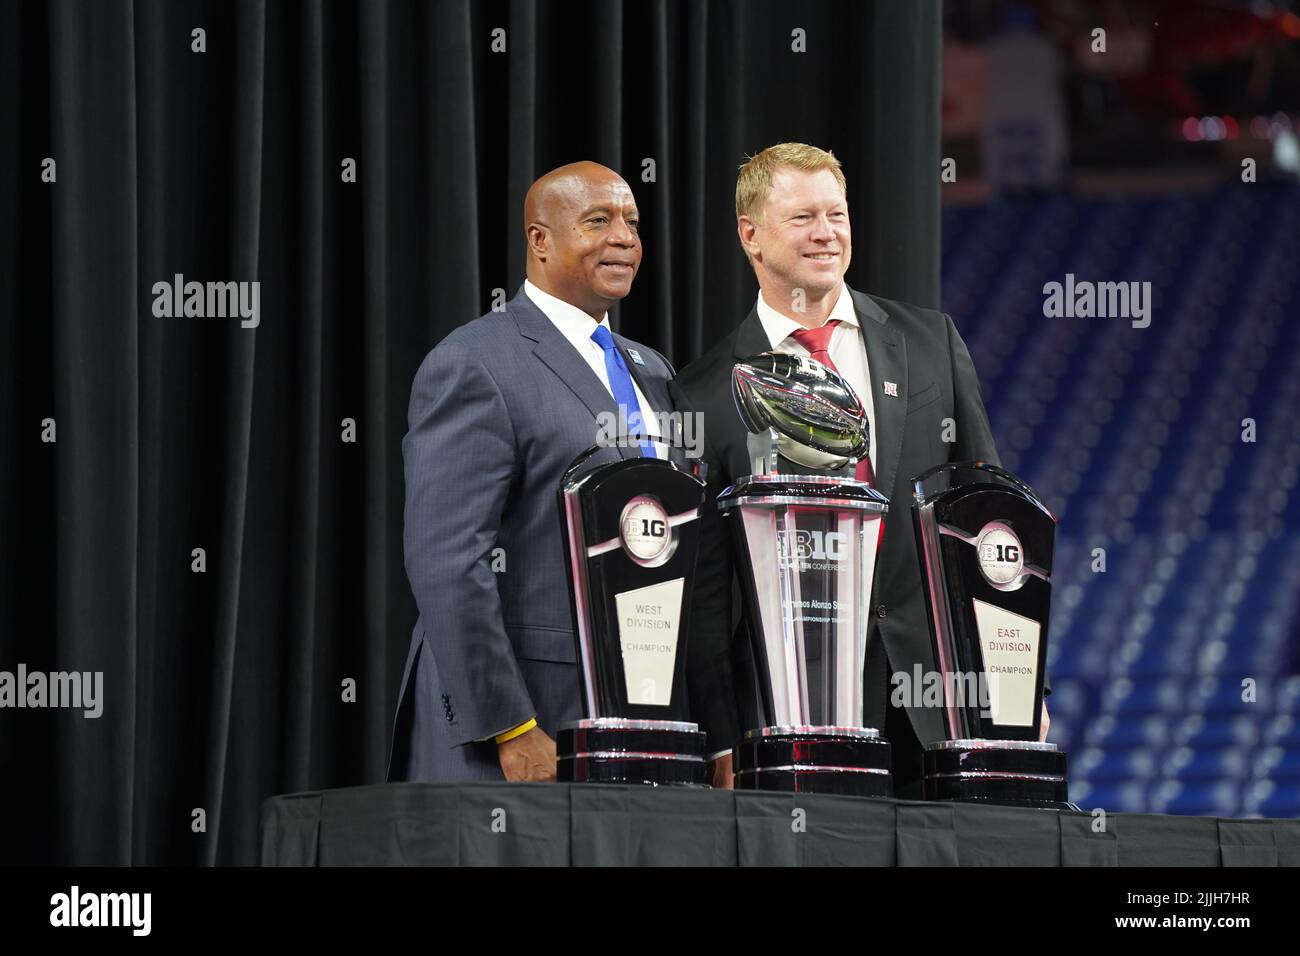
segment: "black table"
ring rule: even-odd
[[[848,797],[570,784],[390,784],[276,796],[263,802],[261,825],[262,865],[639,865],[750,866],[758,865],[981,866],[1300,866],[1300,820],[1246,820],[1116,813],[1076,813]]]

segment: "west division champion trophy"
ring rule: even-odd
[[[687,720],[686,651],[689,599],[694,579],[704,481],[668,461],[643,457],[589,466],[595,447],[575,460],[560,483],[559,502],[585,718],[557,729],[557,780],[575,782],[706,785],[705,734]]]
[[[839,373],[809,358],[765,352],[742,361],[733,368],[733,396],[747,429],[753,473],[736,481],[717,500],[731,535],[747,608],[754,659],[758,673],[762,727],[747,730],[734,751],[735,787],[748,789],[891,796],[890,747],[876,729],[863,727],[864,679],[872,582],[888,499],[866,483],[852,479],[850,465],[869,451],[868,422],[860,400]],[[842,474],[804,474],[788,471],[789,463]]]
[[[935,661],[942,680],[946,739],[928,745],[923,755],[924,797],[934,800],[957,800],[1052,808],[1072,808],[1067,799],[1066,755],[1053,744],[1039,742],[1047,645],[1055,519],[1027,484],[1001,468],[984,462],[939,465],[914,479],[913,519]]]

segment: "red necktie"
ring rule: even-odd
[[[833,370],[838,371],[828,352],[830,342],[839,320],[830,320],[820,327],[811,329],[803,328],[792,332],[793,338],[809,352],[812,358]],[[854,475],[855,479],[875,485],[875,477],[868,452],[857,464]]]

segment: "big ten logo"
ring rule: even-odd
[[[624,547],[630,556],[641,561],[653,561],[664,555],[670,541],[668,515],[658,501],[648,496],[636,496],[625,506],[620,522],[620,534]]]
[[[813,560],[843,561],[847,556],[848,535],[841,532],[825,532],[817,530],[798,530],[791,532],[780,532],[780,540],[784,557],[802,561]]]
[[[651,538],[663,538],[666,534],[667,523],[661,518],[648,518],[642,517],[637,519],[632,519],[640,526],[635,530],[643,536]]]
[[[990,522],[982,531],[976,543],[977,558],[981,572],[986,579],[996,587],[1004,588],[1014,583],[1023,571],[1024,561],[1020,540],[1010,528],[1000,523]]]
[[[1014,563],[1019,560],[1019,547],[1015,544],[1008,544],[987,542],[981,546],[980,556],[982,561]]]

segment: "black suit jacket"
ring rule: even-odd
[[[982,460],[999,463],[975,371],[967,349],[947,314],[850,290],[866,346],[875,414],[877,488],[891,498],[873,589],[872,604],[876,611],[869,645],[865,724],[882,728],[885,716],[884,669],[910,672],[918,662],[926,672],[934,668],[911,517],[911,479],[928,468],[947,461]],[[738,738],[741,731],[759,725],[752,658],[732,566],[731,543],[716,507],[707,508],[692,606],[689,651],[697,681],[709,680],[709,688],[697,688],[693,700],[710,700],[707,719],[715,752]],[[755,307],[744,322],[714,348],[678,373],[671,386],[677,409],[701,413],[711,501],[738,477],[751,473],[745,431],[731,395],[731,372],[736,360],[772,349]],[[912,726],[922,744],[944,737],[940,708],[908,708]],[[944,442],[944,419],[955,422],[955,441]],[[885,383],[892,383],[897,394],[886,394]],[[878,654],[883,645],[888,661]]]

